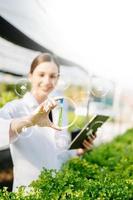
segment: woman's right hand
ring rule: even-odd
[[[62,130],[61,128],[57,126],[53,123],[51,122],[49,118],[49,114],[50,110],[54,109],[55,108],[57,104],[55,100],[48,99],[42,103],[32,114],[31,116],[28,116],[14,119],[11,121],[9,134],[10,136],[10,141],[12,141],[12,139],[16,138],[17,135],[23,131],[21,130],[25,127],[27,127],[27,128],[32,126],[37,125],[41,127],[50,127],[59,131]]]
[[[33,113],[30,119],[31,119],[31,121],[33,125],[37,125],[41,127],[50,127],[57,130],[61,130],[61,128],[57,126],[52,122],[51,121],[49,118],[49,116],[50,110],[54,109],[57,105],[57,104],[56,100],[52,99],[46,99],[43,103],[39,105],[39,106]]]

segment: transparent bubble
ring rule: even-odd
[[[91,88],[91,94],[96,97],[105,97],[111,89],[112,85],[110,81],[103,78],[95,77],[93,79],[92,77]]]
[[[60,150],[64,150],[67,149],[67,148],[69,144],[69,140],[67,136],[63,134],[59,133],[56,133],[55,136],[56,144],[57,148],[62,149]]]
[[[58,81],[57,87],[59,90],[63,90],[63,91],[67,89],[68,87],[69,89],[70,84],[70,80],[66,80],[66,78],[62,79],[64,78],[60,78]]]
[[[55,120],[54,123],[59,126],[63,129],[66,129],[70,127],[75,123],[76,119],[75,111],[76,107],[75,103],[71,98],[64,96],[58,96],[58,99],[63,99],[63,100],[62,104],[60,100],[57,100],[58,106],[56,106],[54,110],[52,112]]]
[[[99,130],[100,130],[103,123],[102,121],[98,121],[96,122],[89,127],[88,128],[88,136],[93,133],[95,133]]]
[[[15,92],[18,96],[23,97],[25,93],[29,91],[30,89],[30,84],[28,80],[29,79],[24,78],[26,79],[20,79],[15,85]]]
[[[57,86],[58,89],[63,91],[69,88],[72,82],[68,73],[67,76],[65,71],[61,71],[60,73],[60,77],[58,81]]]
[[[91,74],[89,74],[87,80],[82,82],[85,84],[84,85],[84,87],[86,90],[87,95],[90,95],[91,94],[91,90],[92,78]],[[86,83],[84,83],[84,82],[85,82]]]

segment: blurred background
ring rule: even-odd
[[[27,75],[33,58],[41,52],[50,52],[55,54],[61,66],[61,75],[59,83],[54,95],[60,95],[67,98],[67,108],[64,109],[67,115],[69,123],[69,132],[82,128],[91,117],[97,114],[109,115],[110,119],[99,131],[98,135],[95,141],[95,145],[110,141],[116,136],[122,133],[129,128],[133,127],[133,86],[132,71],[133,61],[132,57],[133,53],[133,38],[132,21],[133,17],[131,1],[114,1],[109,2],[105,1],[90,1],[84,0],[84,2],[80,0],[44,0],[1,0],[0,3],[0,107],[4,106],[5,103],[16,98],[21,98],[29,89],[29,84],[27,79]],[[7,186],[11,191],[13,177],[12,168],[12,162],[9,147],[2,138],[2,131],[1,129],[0,152],[0,187]]]

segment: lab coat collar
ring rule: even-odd
[[[37,107],[38,105],[39,107],[39,104],[35,98],[32,94],[31,92],[28,92],[24,95],[23,99],[28,106],[28,107],[33,108]]]

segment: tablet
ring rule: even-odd
[[[97,129],[103,125],[103,123],[105,123],[109,117],[110,116],[101,115],[97,115],[91,119],[83,128],[73,140],[70,144],[68,148],[69,149],[71,149],[84,148],[82,142],[83,144],[84,139],[86,139],[91,135],[95,133],[96,133]]]

